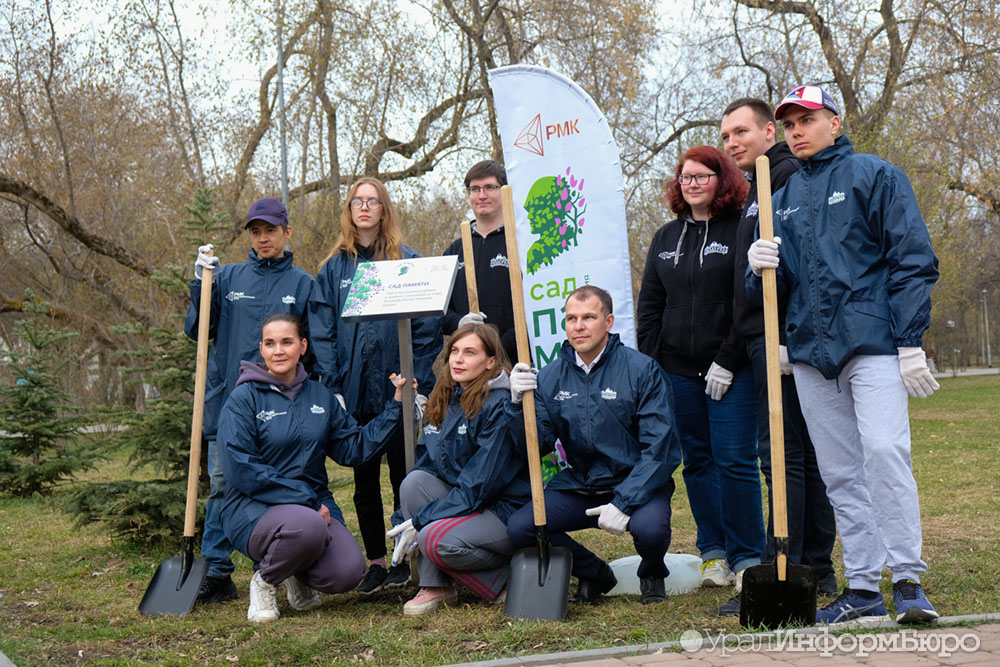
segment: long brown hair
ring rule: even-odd
[[[499,334],[495,326],[487,324],[470,323],[457,329],[444,345],[449,357],[453,344],[467,335],[475,334],[482,342],[486,356],[497,359],[493,368],[486,370],[466,387],[462,393],[459,402],[467,418],[471,420],[478,414],[489,393],[488,383],[503,371],[509,372],[511,367],[504,351]],[[437,381],[429,397],[425,410],[425,422],[438,427],[442,425],[456,384],[451,376],[450,365],[446,364],[445,371]]]
[[[376,189],[381,206],[381,216],[378,234],[374,243],[374,260],[395,260],[402,259],[402,233],[398,215],[385,186],[381,181],[373,177],[362,177],[352,185],[345,199],[340,219],[340,232],[337,240],[327,257],[322,261],[321,265],[341,251],[345,251],[357,258],[358,232],[352,217],[350,202],[356,195],[358,188],[367,183]]]

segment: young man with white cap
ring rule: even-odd
[[[907,395],[926,397],[939,387],[928,369],[920,343],[930,320],[930,291],[938,276],[937,261],[910,183],[901,170],[876,156],[855,153],[847,136],[837,136],[841,126],[838,108],[829,94],[815,86],[800,86],[788,94],[775,110],[790,148],[803,165],[773,198],[775,241],[756,240],[748,251],[747,289],[760,294],[762,269],[777,268],[779,299],[788,298],[785,331],[799,397],[841,536],[848,586],[833,603],[817,611],[817,623],[833,623],[887,614],[879,586],[883,565],[891,570],[897,623],[930,622],[939,616],[918,581],[927,564],[921,559],[922,539],[918,493],[911,466]]]
[[[220,456],[216,446],[217,422],[223,405],[235,387],[240,374],[240,361],[259,361],[260,330],[265,317],[278,312],[291,312],[304,324],[309,342],[305,367],[312,375],[328,377],[318,360],[335,358],[331,337],[333,312],[310,274],[293,265],[292,253],[284,249],[292,234],[285,206],[276,198],[266,197],[254,202],[247,215],[246,224],[252,248],[246,261],[220,267],[219,258],[206,255],[212,245],[201,246],[195,265],[195,279],[190,284],[191,303],[185,319],[185,333],[192,339],[197,338],[202,272],[207,267],[214,268],[209,338],[214,341],[209,356],[206,388],[203,435],[207,445],[210,493],[207,499],[201,550],[208,563],[208,572],[197,597],[201,603],[214,603],[235,599],[238,594],[230,576],[234,568],[230,556],[234,549],[222,529],[220,518],[225,487]]]

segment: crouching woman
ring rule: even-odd
[[[399,378],[394,401],[387,401],[384,412],[362,429],[341,407],[334,393],[321,383],[309,379],[300,362],[308,347],[298,319],[289,313],[275,313],[264,320],[259,348],[264,365],[241,361],[241,375],[219,418],[218,438],[227,488],[221,515],[223,529],[236,548],[259,566],[251,581],[248,620],[259,623],[278,619],[277,586],[284,581],[291,608],[302,611],[318,608],[321,603],[316,591],[339,594],[356,586],[364,574],[365,560],[358,544],[345,525],[342,513],[329,491],[325,462],[327,456],[342,466],[356,466],[379,454],[401,423]]]
[[[419,546],[418,570],[421,588],[417,595],[403,606],[404,615],[426,614],[457,598],[456,581],[486,601],[495,601],[506,586],[513,546],[507,535],[506,520],[531,497],[524,456],[523,416],[511,409],[507,360],[496,328],[487,324],[468,324],[455,331],[448,345],[448,369],[434,387],[426,406],[422,440],[417,449],[416,463],[401,485],[401,507],[394,517],[395,527],[386,534],[398,540],[392,557],[395,565]]]

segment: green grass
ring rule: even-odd
[[[400,606],[414,591],[381,594],[367,600],[351,594],[324,597],[324,607],[308,614],[291,611],[281,598],[282,620],[269,626],[251,626],[246,620],[246,591],[251,570],[249,561],[237,555],[236,581],[242,595],[238,602],[199,608],[184,618],[146,618],[136,608],[159,562],[179,554],[180,545],[152,553],[111,543],[98,527],[74,528],[64,509],[67,489],[48,499],[0,499],[0,650],[22,667],[43,664],[127,665],[145,663],[170,665],[203,664],[435,664],[673,640],[688,628],[737,631],[737,620],[716,617],[715,608],[729,597],[731,591],[707,590],[670,598],[664,605],[644,607],[633,597],[611,598],[592,608],[571,607],[565,622],[522,623],[505,618],[500,607],[486,604],[464,591],[456,607],[425,617],[403,618]],[[1000,611],[1000,554],[996,548],[1000,511],[1000,449],[1000,376],[941,379],[942,390],[929,400],[911,402],[914,471],[921,491],[925,558],[930,566],[923,582],[943,616]],[[694,526],[678,471],[671,552],[694,553]],[[630,540],[588,530],[581,539],[609,560],[633,553]],[[332,486],[355,534],[349,470],[331,467]],[[87,481],[118,479],[129,469],[117,458],[86,474]]]

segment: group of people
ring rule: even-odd
[[[937,389],[919,346],[930,317],[929,291],[937,277],[936,261],[909,182],[899,169],[874,156],[853,153],[832,98],[817,86],[794,89],[774,110],[754,97],[734,101],[721,116],[721,149],[702,145],[685,151],[666,187],[665,201],[677,218],[658,229],[650,244],[637,305],[638,351],[625,346],[615,332],[612,296],[590,284],[571,292],[565,303],[566,340],[557,358],[538,372],[516,359],[513,306],[499,193],[507,178],[501,164],[484,160],[471,168],[464,181],[473,213],[473,257],[466,257],[459,239],[444,251],[461,259],[447,314],[413,321],[414,378],[397,377],[399,349],[392,322],[347,323],[339,317],[359,262],[413,257],[384,184],[366,177],[351,186],[340,218],[340,235],[315,279],[292,264],[287,211],[276,199],[260,199],[246,215],[252,249],[246,262],[221,266],[205,246],[199,250],[185,331],[196,332],[202,271],[212,267],[211,351],[205,418],[211,486],[201,547],[210,567],[198,599],[207,603],[236,598],[230,555],[235,548],[254,562],[248,618],[256,623],[278,619],[277,589],[284,581],[291,608],[306,611],[322,604],[315,591],[370,593],[408,583],[414,556],[420,591],[402,607],[405,615],[427,614],[456,599],[459,584],[490,603],[504,599],[511,555],[536,540],[528,479],[522,396],[533,390],[541,454],[561,443],[566,463],[543,492],[551,543],[571,550],[576,602],[592,604],[618,583],[608,563],[567,534],[590,527],[633,537],[642,604],[664,601],[675,469],[681,464],[702,560],[702,585],[736,589],[719,614],[739,614],[743,572],[776,556],[771,515],[765,522],[759,473],[771,485],[761,272],[776,269],[781,320],[781,358],[790,561],[815,568],[820,594],[836,598],[817,611],[817,623],[888,614],[879,587],[883,565],[891,569],[897,622],[926,622],[938,616],[919,583],[923,570],[919,505],[910,463],[907,394],[925,397]],[[354,468],[354,500],[364,555],[328,490],[325,457]],[[758,239],[755,159],[770,158],[775,239]],[[404,470],[400,402],[404,384],[413,383],[421,433],[412,470]],[[395,511],[386,533],[380,479],[381,456],[386,455]],[[847,585],[839,594],[831,554],[839,526]],[[464,272],[476,274],[481,311],[469,312]],[[446,365],[437,378],[431,367],[443,348]],[[787,141],[776,141],[779,121]]]

